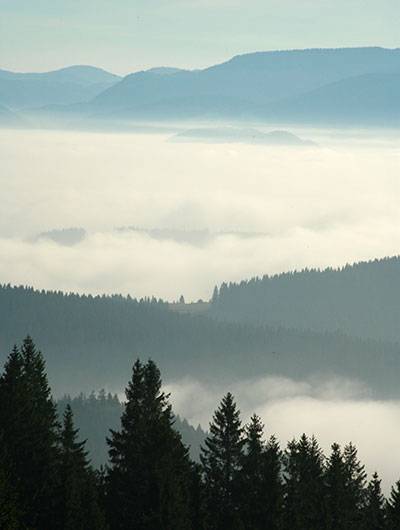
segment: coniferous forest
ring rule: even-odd
[[[333,442],[329,455],[323,453],[316,438],[305,434],[282,447],[269,428],[265,428],[255,413],[245,426],[233,395],[227,392],[217,406],[201,449],[199,460],[193,462],[177,428],[168,395],[163,390],[159,367],[151,360],[134,362],[127,386],[119,423],[107,435],[108,457],[106,465],[95,469],[74,419],[73,400],[65,399],[65,407],[60,416],[49,385],[44,357],[28,335],[20,347],[14,347],[7,358],[0,379],[0,528],[7,530],[34,530],[57,529],[80,530],[124,529],[141,530],[248,530],[270,529],[295,530],[378,530],[400,528],[400,481],[394,485],[387,499],[382,493],[380,479],[376,473],[368,477],[352,443],[342,447]]]
[[[213,311],[224,299],[213,303],[210,315],[181,313],[172,310],[166,302],[154,298],[138,299],[120,296],[96,296],[37,290],[28,287],[0,285],[0,312],[2,319],[0,330],[0,361],[4,362],[5,354],[20,337],[28,333],[36,338],[46,352],[49,377],[58,395],[68,393],[91,392],[93,388],[123,388],[133,355],[145,355],[153,358],[166,377],[183,377],[190,374],[224,384],[235,378],[250,378],[262,373],[276,374],[300,380],[314,374],[332,374],[363,381],[378,398],[399,396],[398,373],[400,369],[400,348],[398,343],[347,335],[340,330],[319,332],[279,326],[258,325],[246,322],[227,322],[224,316],[213,317]],[[299,314],[306,315],[311,312],[305,306],[299,309]],[[259,297],[253,295],[255,305]],[[305,297],[299,295],[298,299],[305,301]],[[371,308],[372,302],[364,305]],[[238,307],[244,304],[239,299]],[[346,300],[341,307],[346,308]],[[382,302],[381,307],[389,305]],[[391,304],[396,305],[392,297]]]

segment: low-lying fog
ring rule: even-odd
[[[168,135],[153,135],[4,130],[0,132],[1,188],[0,236],[0,283],[28,284],[43,288],[95,293],[120,292],[136,296],[153,295],[175,300],[182,292],[187,299],[208,298],[215,283],[308,266],[327,266],[400,253],[400,140],[370,133],[301,131],[301,136],[320,145],[295,148],[239,144],[168,143]],[[264,418],[268,434],[275,433],[283,442],[304,432],[315,433],[326,450],[332,441],[356,443],[369,471],[379,470],[388,486],[400,477],[400,453],[397,446],[400,433],[400,403],[370,401],[363,389],[351,382],[299,383],[286,380],[271,379],[238,383],[233,389],[245,419],[254,410]],[[176,411],[195,423],[206,424],[225,390],[214,389],[188,379],[171,385]],[[84,229],[67,232],[53,231],[72,227]],[[125,227],[135,227],[141,230],[118,230]]]
[[[343,446],[351,441],[357,446],[360,458],[370,476],[375,470],[380,474],[385,492],[400,478],[400,453],[398,449],[398,441],[400,434],[400,401],[372,401],[368,396],[368,391],[357,382],[340,379],[319,381],[299,382],[284,378],[265,377],[259,379],[239,382],[228,389],[224,389],[208,386],[193,379],[187,379],[168,384],[167,388],[170,393],[175,412],[186,418],[196,427],[199,422],[206,430],[213,413],[224,393],[229,390],[233,392],[239,407],[243,421],[247,422],[253,411],[261,416],[265,424],[265,433],[267,437],[274,433],[281,442],[281,448],[285,448],[287,442],[300,436],[304,432],[309,435],[315,434],[326,455],[330,453],[330,447],[333,442],[338,442]]]
[[[394,135],[384,138],[381,132],[368,133],[300,131],[300,137],[318,142],[318,147],[291,147],[236,144],[176,143],[167,141],[168,135],[153,135],[42,131],[1,131],[0,136],[1,184],[0,245],[0,281],[46,288],[98,293],[107,292],[129,293],[134,296],[154,295],[175,300],[182,292],[187,299],[209,298],[214,285],[225,280],[238,280],[249,276],[311,266],[322,267],[398,253],[400,248],[400,143]],[[77,238],[65,238],[57,232],[37,237],[44,232],[72,227],[85,229]],[[134,227],[146,230],[117,230],[124,227]]]

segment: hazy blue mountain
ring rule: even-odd
[[[302,95],[275,103],[262,111],[259,115],[268,120],[276,120],[288,122],[297,121],[310,124],[321,122],[333,125],[347,123],[389,125],[394,126],[400,124],[400,72],[398,73],[374,73],[348,78],[322,87]]]
[[[180,142],[227,143],[235,143],[258,144],[270,146],[274,146],[278,145],[285,146],[309,146],[316,145],[312,141],[304,140],[293,134],[288,131],[282,130],[277,130],[265,133],[253,128],[217,127],[213,128],[202,128],[186,130],[175,135],[171,139],[171,141]]]
[[[353,78],[369,74],[397,74],[400,70],[400,51],[380,48],[347,48],[341,49],[319,49],[253,53],[235,57],[229,61],[203,70],[171,72],[167,75],[156,75],[150,70],[129,75],[113,86],[96,97],[85,109],[88,116],[139,119],[180,119],[224,117],[259,117],[263,119],[271,114],[268,104],[281,101],[279,107],[286,118],[285,101],[297,108],[292,99],[348,78]],[[359,86],[354,86],[353,91],[363,91],[362,78]],[[361,97],[358,105],[362,108],[365,103]],[[363,80],[368,84],[373,80],[367,77]]]
[[[119,77],[104,70],[90,66],[72,66],[58,70],[42,73],[18,73],[0,70],[0,103],[12,109],[21,109],[56,104],[66,105],[90,100],[100,93],[119,81]]]
[[[0,363],[4,362],[14,343],[19,343],[28,332],[45,354],[50,381],[56,394],[89,392],[94,388],[106,388],[116,391],[123,389],[130,374],[133,361],[139,356],[143,359],[152,358],[157,362],[166,380],[175,380],[189,376],[198,380],[229,386],[232,381],[266,375],[279,375],[302,380],[316,376],[354,378],[366,383],[377,396],[399,396],[400,346],[396,344],[351,338],[340,333],[320,333],[268,326],[223,322],[195,312],[188,314],[170,308],[168,304],[151,299],[141,301],[120,296],[85,296],[41,291],[20,287],[0,286]],[[328,299],[317,307],[321,311],[331,303]],[[374,292],[364,296],[371,302]],[[347,308],[341,308],[344,314],[349,314]],[[300,304],[300,309],[311,306]],[[353,310],[360,306],[354,302]]]
[[[400,342],[400,256],[346,266],[340,269],[308,270],[252,279],[238,283],[223,284],[213,298],[211,314],[226,321],[230,321],[260,325],[279,326],[320,332],[337,331],[355,336]]]

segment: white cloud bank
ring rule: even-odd
[[[301,134],[331,147],[296,149],[241,145],[178,144],[166,142],[166,136],[152,135],[27,131],[0,131],[1,189],[0,234],[0,281],[82,292],[123,292],[136,296],[153,295],[173,299],[183,293],[187,299],[208,298],[214,285],[223,281],[311,266],[323,267],[399,253],[400,246],[400,180],[400,145],[396,139],[371,142],[368,136],[362,137],[361,145],[344,136],[333,146],[332,139],[318,138],[315,130]],[[251,238],[220,234],[199,245],[156,239],[144,233],[119,233],[114,227],[131,226],[196,230],[256,232]],[[45,239],[35,243],[28,238],[45,230],[77,226],[88,229],[88,237],[75,246],[65,248]]]

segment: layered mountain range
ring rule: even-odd
[[[26,115],[32,124],[41,123],[43,119],[68,120],[76,125],[90,122],[99,124],[124,121],[143,122],[206,120],[220,119],[229,120],[250,120],[268,123],[339,124],[397,126],[400,118],[400,49],[367,48],[317,49],[253,53],[237,56],[226,62],[200,70],[184,70],[173,68],[156,68],[130,74],[122,78],[97,68],[82,66],[75,66],[53,72],[37,74],[22,74],[0,71],[0,105],[11,111]],[[11,120],[0,111],[1,123]]]

